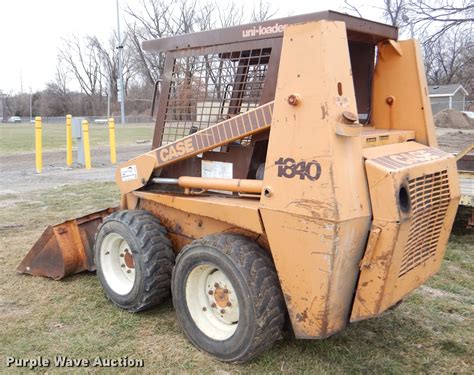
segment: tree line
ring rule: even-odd
[[[56,72],[43,90],[32,94],[22,93],[7,97],[5,111],[11,115],[28,117],[31,104],[33,115],[52,116],[64,116],[67,112],[76,115],[105,116],[108,108],[111,114],[117,114],[119,110],[118,97],[118,56],[122,53],[127,114],[138,115],[149,113],[155,83],[163,73],[164,57],[162,53],[147,54],[141,48],[141,41],[265,20],[274,17],[277,11],[270,2],[259,0],[249,12],[243,2],[236,1],[224,4],[209,0],[140,0],[138,6],[133,7],[127,6],[121,10],[125,13],[126,29],[121,42],[113,31],[107,40],[101,40],[93,35],[66,37],[58,49]],[[473,28],[474,4],[469,0],[378,0],[374,6],[378,8],[385,22],[398,27],[402,36],[419,38],[423,48],[425,68],[429,84],[461,83],[469,92],[473,92],[474,78],[474,57]],[[346,0],[343,11],[360,17],[364,17],[364,9],[351,0]],[[73,91],[72,86],[80,88]]]

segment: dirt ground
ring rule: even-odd
[[[52,189],[72,184],[83,183],[89,181],[114,181],[115,166],[110,163],[108,148],[102,147],[91,150],[92,169],[88,170],[77,164],[70,168],[66,166],[66,156],[65,151],[47,151],[43,153],[43,170],[41,174],[36,173],[35,168],[35,153],[22,153],[11,155],[0,155],[0,162],[2,178],[0,180],[0,195],[16,194],[21,193],[23,194],[33,190],[48,189]],[[150,143],[146,144],[124,146],[120,147],[117,152],[117,163],[123,162],[150,150]]]
[[[441,149],[447,152],[457,153],[457,152],[461,151],[474,142],[474,129],[463,129],[441,128],[437,128],[436,131],[438,139],[438,144]]]

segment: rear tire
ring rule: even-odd
[[[170,295],[171,275],[175,257],[166,230],[160,223],[158,218],[146,211],[140,210],[123,210],[109,215],[104,221],[97,233],[95,245],[95,260],[98,277],[107,297],[118,306],[132,312],[136,312],[150,308],[158,304]]]
[[[280,337],[285,319],[286,309],[275,268],[269,255],[254,242],[242,236],[230,234],[218,234],[194,241],[180,252],[177,258],[172,280],[173,303],[176,310],[178,320],[187,337],[197,347],[223,361],[230,362],[245,362],[255,357],[268,348]]]

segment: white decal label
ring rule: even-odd
[[[256,26],[250,29],[242,30],[242,35],[244,38],[251,37],[267,35],[279,33],[282,33],[288,25],[289,24],[280,24],[276,23],[273,25],[264,27],[266,26],[259,25],[258,27]]]
[[[224,178],[233,179],[233,164],[231,163],[222,162],[214,161],[202,160],[202,168],[201,173],[202,177],[209,178]]]
[[[121,178],[123,182],[124,182],[137,179],[138,177],[136,165],[132,165],[127,167],[121,168]]]
[[[220,178],[233,179],[233,164],[231,163],[222,162],[214,161],[202,160],[201,169],[201,176],[205,178]],[[210,190],[217,192],[227,194],[232,194],[231,192],[216,190]]]

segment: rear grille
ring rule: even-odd
[[[408,241],[405,248],[399,273],[400,278],[427,260],[435,255],[438,245],[440,235],[445,216],[450,202],[450,195],[447,170],[445,170],[409,180],[408,188],[411,202],[412,214]]]

